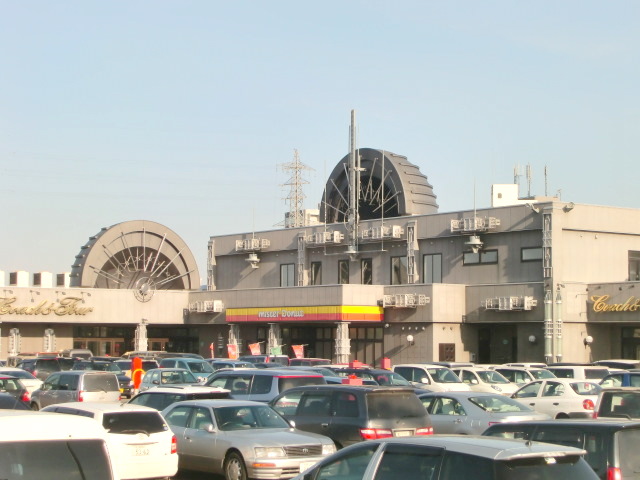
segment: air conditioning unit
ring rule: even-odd
[[[270,246],[270,242],[268,239],[254,238],[250,238],[252,239],[236,240],[236,244],[235,251],[259,251],[267,248]]]
[[[451,232],[481,232],[496,229],[500,224],[500,219],[493,217],[479,217],[475,216],[461,219],[452,219],[450,223]]]
[[[537,300],[531,296],[507,296],[501,297],[487,298],[481,305],[488,310],[507,311],[528,311],[537,306]]]

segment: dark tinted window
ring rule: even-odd
[[[495,425],[486,430],[483,434],[485,436],[500,437],[504,438],[521,439],[526,440],[530,438],[533,427],[531,427],[520,425],[517,422],[513,424],[501,424]]]
[[[640,457],[638,453],[640,450],[640,430],[633,429],[617,431],[617,443],[619,447],[620,465],[622,476],[622,478],[635,478],[640,470]]]
[[[78,385],[79,377],[78,375],[62,374],[59,376],[58,389],[63,390],[70,390],[72,391],[77,390]]]
[[[495,462],[496,468],[496,476],[487,478],[494,478],[497,480],[528,480],[551,479],[574,480],[597,480],[598,477],[587,463],[579,456],[568,456],[566,457],[540,457],[526,458],[508,461]],[[485,478],[483,477],[475,477],[467,474],[467,478]],[[463,477],[450,477],[453,478],[465,478]]]
[[[424,407],[419,399],[413,392],[384,393],[371,393],[366,396],[368,413],[371,419],[386,419],[416,417],[424,417],[427,415]]]
[[[160,414],[156,412],[123,412],[107,413],[103,415],[103,426],[109,433],[128,434],[147,433],[147,434],[167,431],[167,427]]]
[[[493,471],[494,467],[491,459],[476,456],[457,453],[447,453],[444,458],[440,479],[441,478],[449,480],[478,479],[494,479]],[[531,477],[523,477],[521,480],[529,479]]]
[[[318,469],[316,480],[354,479],[362,479],[371,458],[379,445],[374,443],[374,444],[365,445],[360,448],[352,449],[346,452],[340,452],[334,455],[331,461]]]
[[[313,377],[313,376],[306,377],[280,377],[278,380],[279,387],[279,391],[282,392],[288,389],[299,386],[312,385],[317,385],[326,384],[326,382],[322,376]]]
[[[423,479],[429,480],[438,478],[438,473],[443,456],[443,449],[432,447],[424,447],[408,445],[399,445],[389,444],[385,450],[373,480]],[[483,477],[472,477],[475,478],[485,478]]]
[[[117,379],[115,375],[109,374],[103,375],[85,375],[83,385],[84,390],[91,392],[102,391],[108,392],[109,391],[119,391],[119,387]]]
[[[264,375],[257,375],[253,377],[253,382],[251,386],[251,394],[266,394],[270,392],[274,381],[272,376]]]
[[[588,379],[601,379],[605,377],[608,373],[608,370],[604,369],[585,369],[585,378]]]
[[[112,480],[111,469],[103,440],[82,440],[64,441],[37,441],[0,443],[0,479],[40,480],[51,477],[54,472],[56,478],[68,480],[81,480],[85,479],[100,480]]]

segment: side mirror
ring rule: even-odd
[[[420,379],[420,383],[426,384],[430,384],[429,378],[425,376]]]
[[[294,420],[289,420],[289,425],[290,423],[291,428],[296,428],[296,424]]]
[[[160,384],[159,383],[159,381],[157,380],[153,380],[152,383],[156,385]]]
[[[473,385],[477,385],[479,383],[477,379],[476,378],[472,378],[474,379],[471,379],[470,383]]]
[[[208,423],[204,425],[203,430],[204,430],[209,433],[215,433],[216,431],[215,427],[210,423]]]

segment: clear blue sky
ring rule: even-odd
[[[545,194],[544,167],[548,166],[548,193],[572,202],[639,208],[640,200],[637,160],[640,149],[640,4],[636,1],[321,1],[166,0],[140,1],[0,0],[0,206],[3,212],[0,234],[0,270],[68,272],[81,246],[100,229],[126,220],[147,219],[166,225],[183,238],[194,252],[204,278],[208,236],[270,229],[284,219],[287,175],[279,166],[292,160],[294,148],[313,171],[306,175],[306,208],[318,207],[327,175],[347,152],[350,110],[357,110],[359,146],[384,149],[405,156],[420,168],[434,187],[441,212],[473,208],[475,183],[477,208],[489,206],[491,183],[513,183],[515,165],[532,165],[531,194]],[[527,182],[521,179],[521,193],[527,194]]]

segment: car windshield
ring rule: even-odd
[[[461,383],[459,377],[451,370],[447,368],[430,368],[426,370],[432,376],[433,380],[438,383]]]
[[[409,392],[399,392],[387,393],[386,389],[381,389],[378,391],[366,395],[367,408],[371,419],[400,419],[414,417],[422,417],[426,416],[426,411],[422,403],[418,398],[413,391]]]
[[[289,428],[290,426],[281,416],[268,406],[248,406],[231,406],[214,408],[214,414],[219,428],[224,431],[233,430],[249,430],[279,428]]]
[[[392,385],[407,386],[411,386],[410,382],[400,375],[394,372],[385,372],[383,373],[376,373],[374,379],[378,384],[383,385]]]
[[[135,434],[140,433],[149,434],[167,431],[168,427],[161,416],[158,412],[141,411],[125,411],[121,412],[105,413],[103,416],[103,426],[109,433],[116,434]]]
[[[207,362],[206,361],[203,361],[199,362],[187,362],[188,365],[190,370],[195,373],[213,373],[214,371],[213,367]]]
[[[468,400],[487,412],[494,413],[519,412],[528,412],[532,411],[530,408],[508,397],[497,395],[489,395],[483,396],[470,397]]]
[[[596,395],[603,389],[598,384],[591,382],[574,382],[570,384],[570,385],[574,392],[580,395]]]
[[[510,383],[505,377],[498,372],[489,370],[479,371],[476,372],[483,382],[491,384],[503,384]]]
[[[197,378],[190,372],[186,370],[169,370],[161,369],[161,384],[170,384],[193,383],[198,383]]]
[[[556,378],[556,377],[553,373],[548,370],[544,369],[530,369],[529,372],[533,375],[535,379],[539,379]]]

